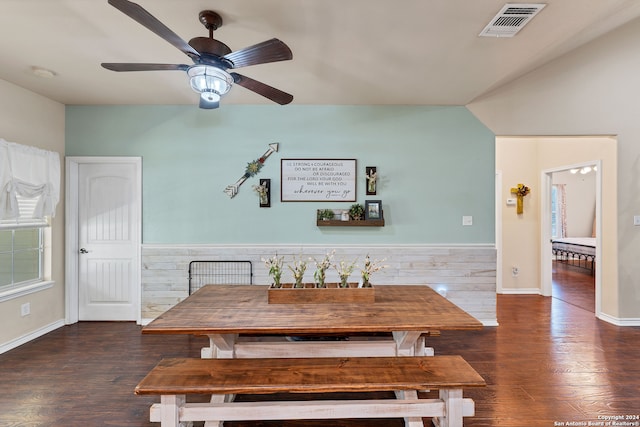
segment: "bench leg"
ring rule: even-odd
[[[418,396],[416,390],[402,390],[400,391],[394,391],[396,399],[407,400],[418,400]],[[411,417],[409,418],[405,417],[405,427],[424,427],[424,424],[421,417]]]
[[[463,427],[463,400],[462,389],[441,389],[439,392],[440,399],[444,400],[445,406],[445,416],[436,418],[433,420],[435,425],[438,427]]]
[[[211,395],[210,402],[215,404],[216,403],[225,403],[234,402],[236,394],[227,394],[225,395]],[[203,427],[223,427],[224,423],[223,421],[206,421]]]
[[[161,427],[187,427],[179,422],[179,415],[180,407],[186,403],[186,399],[185,395],[162,395],[160,408],[161,416]]]

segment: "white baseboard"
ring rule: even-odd
[[[60,320],[44,326],[34,331],[10,341],[6,343],[0,344],[0,354],[4,353],[20,346],[39,337],[59,328],[65,325],[64,319],[60,319]]]
[[[640,319],[636,318],[619,318],[615,317],[602,313],[597,316],[601,320],[602,320],[617,326],[640,326]]]
[[[480,320],[482,322],[483,326],[488,327],[495,327],[499,326],[499,324],[497,318],[495,319],[477,319]]]
[[[498,293],[503,294],[524,295],[528,294],[537,295],[541,295],[541,292],[539,288],[503,288],[501,292]]]

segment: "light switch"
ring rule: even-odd
[[[639,226],[640,224],[640,215],[635,215],[634,218],[634,226]]]
[[[465,226],[470,226],[474,223],[473,222],[472,216],[463,216],[462,219],[462,225]]]
[[[509,206],[515,206],[516,204],[516,199],[514,198],[507,198],[506,201],[506,205]]]

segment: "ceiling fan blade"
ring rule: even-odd
[[[108,0],[108,3],[156,34],[192,58],[197,58],[201,55],[185,41],[138,4],[125,0]]]
[[[237,68],[266,63],[288,60],[292,60],[292,52],[286,44],[278,39],[274,38],[263,42],[228,54],[222,57],[233,62],[233,68]]]
[[[119,72],[124,71],[154,71],[173,70],[186,71],[190,66],[183,64],[164,64],[142,63],[102,63],[101,65],[106,69]]]
[[[287,93],[258,81],[234,72],[235,73],[230,73],[233,78],[235,83],[262,96],[267,98],[281,105],[289,104],[293,100],[293,96]]]
[[[219,107],[219,100],[213,101],[206,100],[205,98],[201,96],[199,104],[199,108],[204,109],[215,109]]]

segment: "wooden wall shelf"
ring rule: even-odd
[[[351,220],[347,221],[335,220],[317,220],[317,226],[320,227],[381,227],[385,225],[384,219],[377,220]]]

